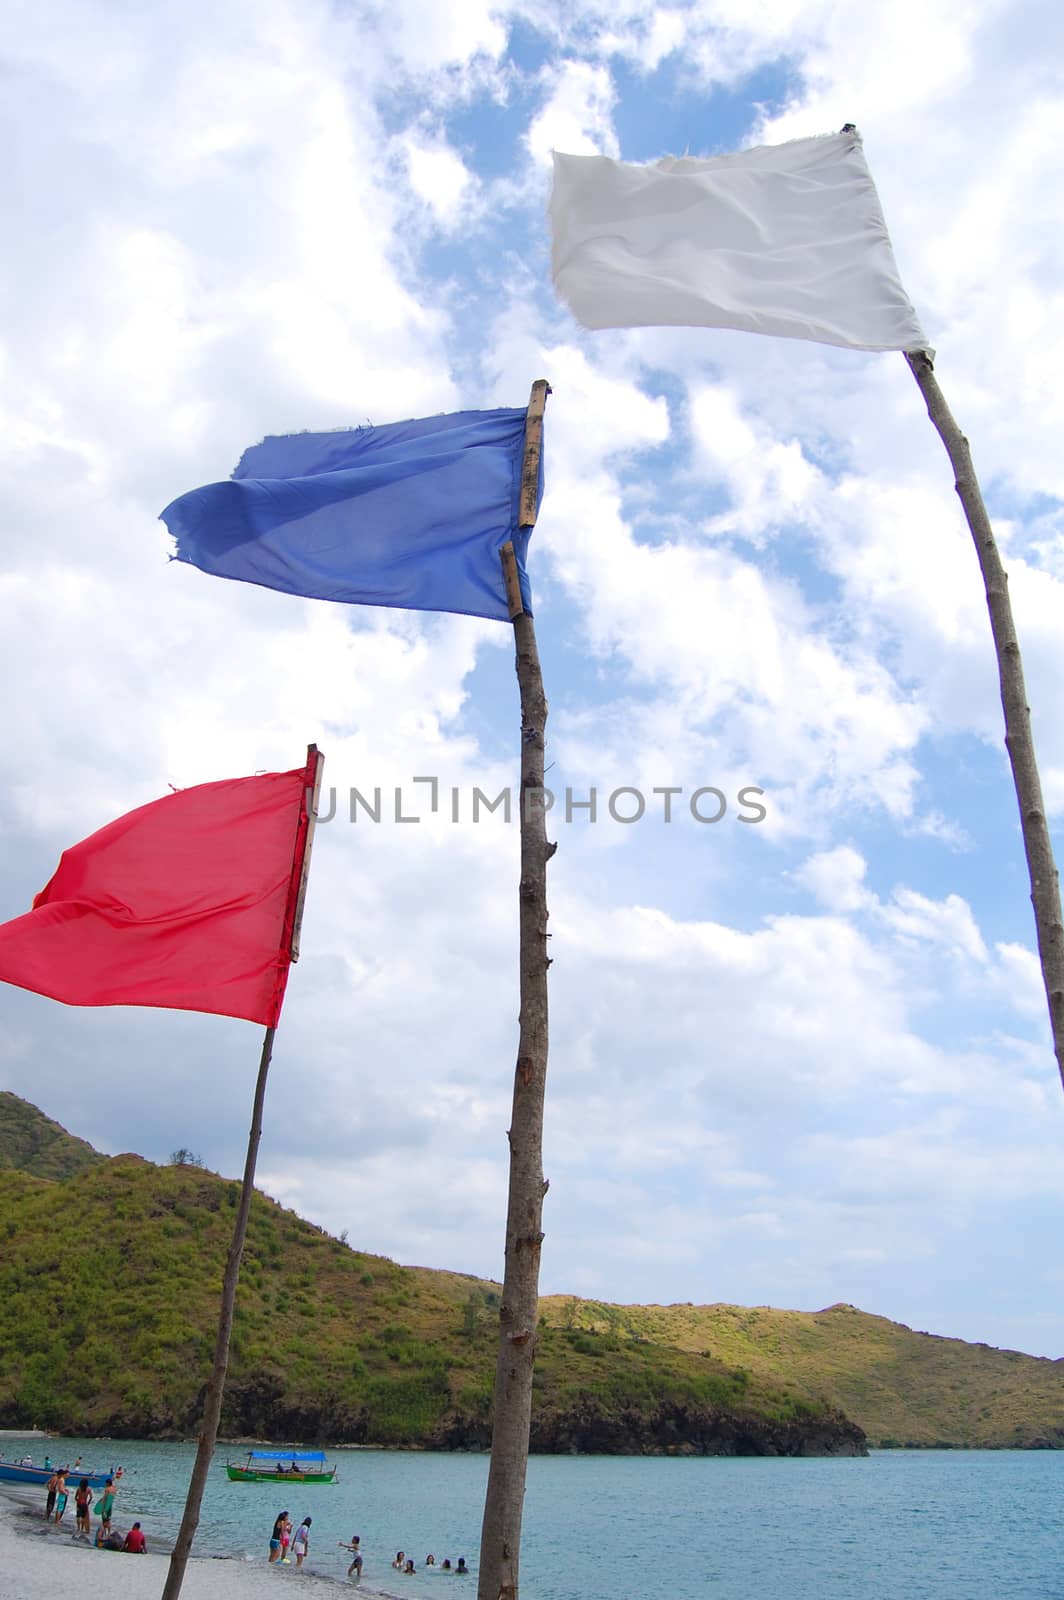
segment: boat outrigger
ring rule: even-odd
[[[83,1476],[87,1479],[90,1487],[94,1489],[105,1487],[109,1474],[83,1469],[79,1466],[64,1466],[61,1462],[54,1465],[36,1466],[29,1462],[6,1461],[0,1458],[0,1481],[38,1486],[46,1486],[53,1475],[58,1471],[64,1471],[72,1492]]]
[[[226,1461],[226,1470],[230,1481],[264,1483],[331,1483],[336,1481],[336,1466],[327,1466],[324,1452],[303,1451],[253,1450],[248,1452],[246,1460],[243,1464]]]

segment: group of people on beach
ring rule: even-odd
[[[120,1467],[106,1482],[95,1505],[88,1477],[82,1475],[74,1493],[75,1515],[75,1530],[71,1538],[93,1544],[97,1547],[134,1553],[147,1553],[146,1540],[139,1522],[135,1522],[125,1536],[111,1525],[118,1484],[123,1472]],[[64,1467],[55,1469],[45,1485],[46,1497],[45,1519],[61,1525],[68,1506],[70,1495],[68,1480],[74,1477],[81,1458],[73,1468]],[[92,1533],[91,1518],[94,1511],[101,1519],[94,1539]],[[46,1457],[45,1467],[52,1465]]]
[[[269,1563],[290,1564],[294,1555],[297,1571],[301,1568],[309,1550],[309,1538],[313,1519],[308,1515],[293,1533],[293,1523],[286,1509],[276,1517],[269,1543]]]
[[[269,1564],[290,1564],[294,1556],[296,1569],[300,1569],[309,1551],[309,1538],[313,1519],[308,1515],[293,1533],[293,1524],[288,1511],[283,1509],[276,1517],[269,1540]],[[364,1562],[360,1536],[353,1533],[349,1542],[337,1541],[338,1548],[347,1550],[351,1556],[347,1577],[361,1579]],[[423,1571],[437,1571],[451,1575],[467,1575],[469,1571],[464,1557],[460,1557],[454,1566],[448,1557],[438,1566],[434,1554],[430,1553],[426,1558]],[[391,1566],[408,1576],[417,1572],[413,1558],[407,1558],[403,1550],[399,1550]]]

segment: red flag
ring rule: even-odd
[[[133,1005],[166,1007],[235,1016],[272,1027],[278,1022],[291,958],[291,945],[308,831],[308,793],[313,789],[319,757],[314,750],[303,769],[211,783],[182,790],[123,815],[62,854],[58,870],[26,914],[0,926],[0,979],[74,1006]]]

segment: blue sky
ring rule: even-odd
[[[1064,802],[1062,264],[1053,205],[1061,186],[1060,17],[1034,4],[880,6],[785,0],[670,5],[401,0],[385,8],[288,0],[129,8],[59,1],[19,16],[3,41],[6,215],[20,218],[4,259],[0,367],[5,508],[0,916],[20,914],[66,844],[174,785],[297,765],[311,739],[326,751],[326,785],[391,788],[430,772],[465,797],[516,782],[517,706],[508,629],[468,619],[347,610],[222,582],[172,563],[158,511],[183,490],[223,477],[264,434],[525,402],[533,379],[548,377],[546,496],[529,557],[551,716],[547,757],[558,798],[550,889],[554,959],[542,1287],[622,1302],[721,1301],[815,1308],[841,1300],[937,1333],[1064,1356],[1064,1288],[1057,1247],[1064,1194],[1064,1101],[1052,1057],[981,583],[946,461],[903,359],[706,329],[584,333],[552,293],[546,216],[551,148],[649,161],[860,126],[905,285],[938,352],[937,375],[971,444],[1006,556],[1057,853]],[[324,1227],[401,1261],[501,1276],[508,1116],[516,1038],[516,830],[499,822],[350,823],[320,829],[302,948],[277,1045],[259,1173],[263,1188]],[[3,989],[0,1081],[103,1149],[163,1159],[184,1144],[226,1175],[240,1172],[259,1039],[249,1024],[174,1013],[75,1010]],[[677,820],[565,822],[563,794],[681,787]],[[724,790],[730,811],[712,827],[681,813],[700,785]],[[764,789],[765,822],[738,823],[734,798],[745,784]]]

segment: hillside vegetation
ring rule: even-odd
[[[842,1305],[811,1313],[721,1305],[617,1306],[559,1296],[541,1300],[532,1437],[533,1449],[640,1453],[807,1454],[861,1452],[866,1434],[873,1445],[1064,1446],[1064,1364],[932,1336]],[[32,1426],[117,1436],[186,1436],[196,1431],[239,1185],[192,1165],[155,1166],[133,1154],[106,1159],[14,1095],[0,1099],[0,1427]],[[223,1422],[227,1435],[267,1439],[480,1448],[489,1443],[500,1285],[447,1271],[407,1267],[348,1247],[262,1195],[255,1195],[241,1277]]]
[[[160,1167],[123,1154],[58,1183],[15,1171],[0,1176],[0,1427],[41,1426],[67,1432],[141,1437],[187,1435],[197,1430],[203,1383],[210,1368],[222,1275],[240,1186],[189,1164]],[[479,1448],[488,1444],[500,1285],[453,1273],[402,1266],[349,1248],[263,1196],[254,1197],[236,1312],[222,1430],[231,1436]],[[534,1449],[741,1454],[862,1453],[864,1436],[827,1404],[698,1352],[634,1342],[608,1349],[608,1341],[579,1330],[545,1326],[539,1347],[532,1440]]]
[[[16,1170],[42,1178],[65,1179],[107,1159],[88,1143],[71,1135],[30,1103],[7,1091],[0,1091],[0,1169]]]
[[[618,1343],[642,1341],[703,1353],[760,1377],[785,1378],[799,1394],[825,1396],[863,1427],[871,1446],[1064,1447],[1064,1363],[924,1333],[842,1303],[814,1313],[724,1305],[612,1306],[561,1296],[542,1300],[541,1312],[552,1326],[589,1329]]]

